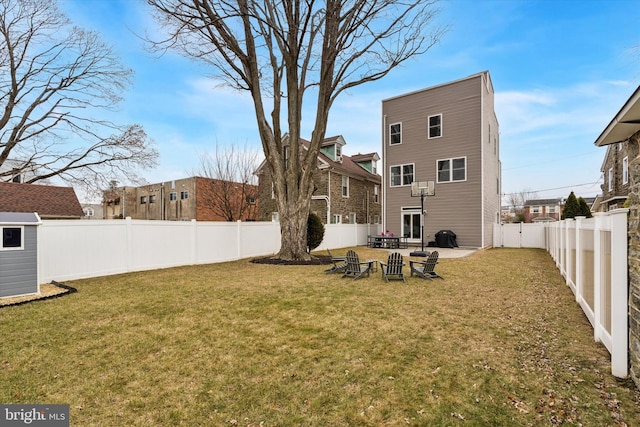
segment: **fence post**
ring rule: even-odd
[[[611,313],[611,325],[612,347],[611,355],[612,363],[612,375],[623,378],[628,377],[628,311],[628,271],[627,214],[630,209],[617,209],[611,212],[611,302],[612,306]]]
[[[570,229],[571,220],[567,218],[564,222],[565,226],[565,234],[564,238],[565,242],[564,253],[564,260],[563,264],[566,283],[569,287],[571,284],[571,264],[572,260],[571,255]]]
[[[237,220],[236,225],[237,225],[236,229],[237,251],[237,259],[242,259],[242,255],[244,252],[242,246],[242,222],[241,220]]]
[[[582,260],[581,239],[582,220],[586,218],[583,216],[578,216],[574,218],[575,222],[575,249],[574,253],[575,259],[575,272],[574,283],[576,290],[576,302],[584,301],[583,294],[584,296],[584,286],[582,274],[582,266],[583,258]]]
[[[593,267],[594,281],[594,340],[601,343],[604,331],[602,324],[603,314],[607,312],[607,308],[603,306],[604,298],[604,291],[602,277],[602,264],[603,260],[602,251],[602,247],[601,230],[604,229],[604,223],[607,214],[602,212],[593,213],[595,218],[594,231],[594,263]]]
[[[191,265],[197,264],[198,244],[198,240],[197,223],[196,219],[191,219],[190,235],[191,249],[191,256],[190,254]]]
[[[133,263],[134,255],[136,252],[136,248],[134,248],[134,243],[132,225],[132,217],[125,217],[126,240],[125,242],[127,251],[126,268],[126,272],[131,272]]]

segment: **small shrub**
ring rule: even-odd
[[[308,215],[307,230],[307,242],[308,252],[310,252],[319,246],[322,242],[324,237],[325,229],[323,224],[319,216],[312,212]]]

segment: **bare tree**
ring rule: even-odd
[[[235,221],[243,219],[255,220],[257,215],[257,193],[256,178],[254,173],[258,166],[259,152],[246,146],[239,148],[235,145],[223,147],[216,143],[215,152],[201,156],[199,168],[195,171],[195,175],[212,179],[211,184],[200,190],[198,196],[200,200],[211,208],[214,213],[222,217],[227,221]]]
[[[387,0],[264,0],[146,0],[152,7],[159,22],[167,32],[167,38],[154,44],[157,49],[173,49],[212,66],[217,76],[232,87],[249,92],[253,100],[258,129],[269,172],[272,176],[281,225],[281,247],[278,257],[284,259],[309,259],[306,250],[306,231],[317,156],[325,135],[330,108],[341,93],[356,86],[383,78],[393,69],[413,57],[424,53],[440,39],[446,29],[431,26],[437,11],[433,1],[415,0],[402,2]],[[310,144],[303,149],[299,145],[303,102],[306,94],[311,98],[316,110]]]
[[[509,205],[513,210],[514,214],[515,212],[516,221],[521,222],[525,222],[525,203],[529,200],[535,199],[538,197],[536,192],[532,191],[530,188],[526,188],[518,192],[508,194]]]
[[[131,81],[132,71],[123,67],[111,49],[101,41],[95,33],[74,27],[51,0],[0,0],[0,168],[0,180],[6,180],[16,173],[30,171],[29,183],[57,176],[70,184],[81,184],[94,189],[105,187],[110,180],[123,176],[130,180],[136,180],[138,170],[155,165],[157,153],[150,145],[144,130],[138,125],[119,126],[107,121],[92,117],[92,115],[114,107],[121,99],[119,94]],[[10,158],[11,170],[1,167]]]

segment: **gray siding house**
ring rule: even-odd
[[[421,216],[420,197],[411,197],[411,182],[434,181],[435,196],[425,197],[425,242],[432,241],[439,230],[452,230],[457,236],[457,245],[471,247],[486,247],[491,245],[494,224],[500,223],[501,164],[499,158],[499,126],[494,110],[494,92],[489,72],[485,71],[462,79],[382,100],[383,144],[383,228],[398,235],[407,236],[409,242],[421,242]]]

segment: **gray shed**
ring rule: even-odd
[[[38,243],[37,232],[41,221],[37,213],[0,212],[0,234],[2,238],[0,249],[0,298],[26,295],[39,293],[40,289],[38,273]]]

